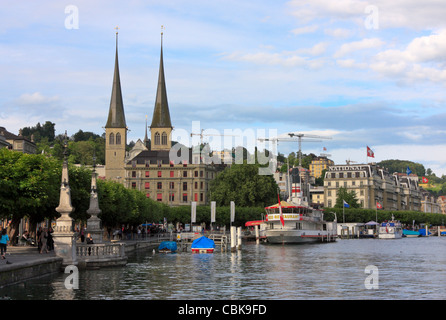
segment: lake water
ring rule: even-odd
[[[258,245],[254,242],[243,242],[242,250],[235,252],[216,250],[215,254],[194,254],[188,253],[166,254],[154,254],[150,251],[141,251],[129,254],[128,266],[113,268],[79,271],[79,289],[71,290],[65,288],[66,274],[62,273],[3,288],[2,295],[7,295],[13,299],[28,300],[144,300],[152,299],[165,300],[267,300],[321,299],[326,300],[376,300],[423,300],[446,299],[446,237],[430,237],[426,238],[406,238],[394,240],[365,239],[339,240],[334,243],[299,245]]]

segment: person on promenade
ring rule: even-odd
[[[9,237],[6,232],[6,231],[5,227],[1,232],[0,240],[0,244],[1,254],[2,259],[6,259],[5,256],[7,249],[7,244],[9,240]]]
[[[89,244],[93,244],[93,239],[90,233],[88,233],[86,239],[86,243]]]
[[[36,233],[36,237],[38,248],[38,252],[42,251],[41,250],[42,245],[40,239],[42,231],[42,227],[39,227],[38,231]]]
[[[48,229],[47,238],[47,247],[49,251],[54,250],[54,242],[52,234],[53,232],[52,228],[51,227]]]
[[[86,239],[86,243],[89,244],[93,244],[93,239],[90,233],[88,233]],[[88,255],[91,255],[91,247],[88,247]]]
[[[40,235],[40,237],[39,241],[41,245],[41,249],[40,252],[42,255],[43,251],[46,251],[47,254],[49,252],[47,246],[47,241],[48,235],[47,228],[44,228]]]

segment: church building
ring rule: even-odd
[[[125,151],[127,132],[119,75],[117,44],[113,85],[108,119],[105,127],[106,135],[106,178],[123,183],[125,187],[142,191],[150,198],[173,206],[180,205],[190,205],[191,201],[195,201],[199,205],[205,205],[210,203],[209,190],[209,182],[216,177],[216,167],[212,164],[204,164],[201,160],[198,145],[195,154],[192,148],[181,148],[182,152],[187,149],[187,154],[181,155],[181,161],[170,158],[170,150],[175,143],[171,139],[173,130],[168,103],[164,71],[163,54],[163,33],[161,33],[161,48],[158,80],[155,103],[150,130],[150,141],[147,135],[147,121],[144,141],[138,140],[132,150],[127,153]]]

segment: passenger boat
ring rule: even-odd
[[[401,223],[398,221],[392,220],[390,221],[382,222],[379,228],[378,233],[378,238],[381,239],[397,239],[402,238],[403,234],[402,227]]]
[[[280,201],[276,204],[265,208],[266,211],[265,228],[261,228],[261,238],[264,238],[267,243],[276,244],[292,244],[322,242],[331,242],[336,241],[337,233],[336,219],[332,222],[324,221],[323,211],[310,206],[302,199],[301,195],[296,194],[295,197],[291,197],[286,201]]]

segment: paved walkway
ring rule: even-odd
[[[50,251],[49,253],[45,253],[39,254],[37,247],[27,246],[9,246],[8,244],[6,256],[5,254],[6,259],[0,259],[0,271],[8,269],[12,267],[17,267],[17,265],[21,265],[43,260],[52,259],[56,257],[54,251]]]

